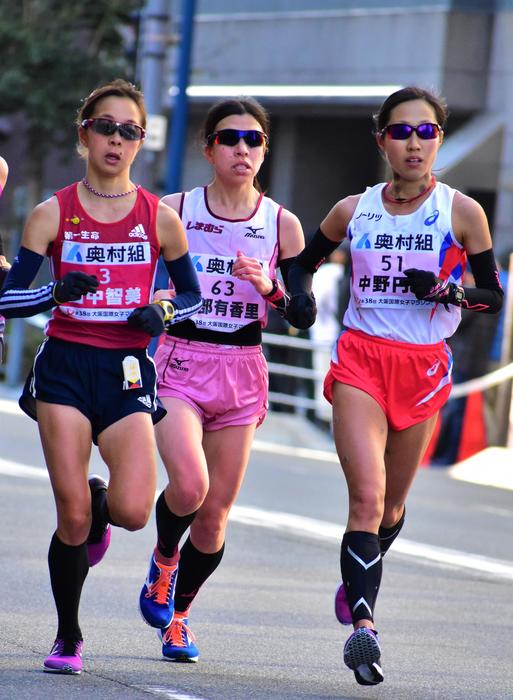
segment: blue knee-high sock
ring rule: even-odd
[[[341,572],[348,601],[354,623],[359,620],[365,619],[373,621],[374,608],[381,581],[382,569],[382,557],[380,549],[380,543],[378,535],[373,533],[360,531],[351,531],[344,534],[341,549]]]

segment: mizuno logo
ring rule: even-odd
[[[188,367],[184,367],[183,364],[189,360],[186,359],[172,358],[170,362],[170,368],[185,372],[186,372],[190,371]]]
[[[263,227],[259,228],[255,228],[250,226],[246,226],[246,229],[248,229],[248,231],[245,235],[245,237],[249,237],[261,239],[265,239],[265,235],[260,235],[256,232],[261,231],[265,229]]]
[[[148,237],[142,224],[138,224],[129,232],[128,236],[131,238],[140,238],[146,240],[147,240]]]

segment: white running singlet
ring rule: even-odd
[[[385,182],[368,189],[362,194],[348,228],[352,260],[352,294],[344,319],[344,326],[375,336],[415,344],[433,344],[452,335],[460,322],[461,312],[459,307],[416,299],[414,294],[403,286],[405,269],[414,268],[431,271],[440,278],[461,284],[466,262],[465,251],[453,234],[451,221],[452,203],[456,191],[443,183],[437,183],[431,194],[414,213],[403,215],[391,215],[385,210],[381,196]]]
[[[203,300],[203,308],[190,319],[199,328],[231,333],[254,321],[259,321],[262,327],[267,323],[267,302],[256,291],[251,283],[236,278],[230,274],[239,249],[244,255],[258,259],[264,270],[270,277],[274,277],[279,250],[279,220],[282,207],[269,198],[261,195],[253,213],[246,219],[231,220],[215,216],[208,206],[206,187],[198,187],[184,194],[180,214],[187,235],[190,255],[199,279]]]

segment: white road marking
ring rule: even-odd
[[[230,519],[243,524],[308,538],[327,540],[340,543],[344,529],[343,525],[298,515],[236,504],[231,508]],[[462,568],[492,575],[502,579],[513,580],[513,563],[507,561],[417,542],[398,537],[394,545],[393,552],[419,559],[432,561],[442,566]],[[36,479],[48,479],[47,471],[43,469],[6,460],[0,458],[0,474],[13,477]]]
[[[269,511],[258,508],[238,505],[233,505],[230,514],[230,519],[246,524],[311,538],[340,542],[345,528],[337,524],[282,512]],[[492,574],[498,577],[513,580],[513,563],[505,560],[500,560],[447,548],[424,544],[402,538],[398,538],[394,543],[392,552],[431,561],[450,567],[464,568],[484,573]]]
[[[6,413],[11,415],[15,415],[26,416],[23,412],[16,401],[7,399],[0,399],[0,413]]]
[[[292,447],[285,445],[263,441],[255,439],[252,446],[252,450],[263,452],[270,452],[274,454],[281,454],[286,456],[297,457],[320,461],[325,461],[339,464],[337,453],[323,450],[299,447]]]
[[[455,479],[480,485],[492,486],[498,488],[513,490],[513,449],[504,447],[490,447],[449,468],[450,469],[450,476]]]
[[[157,694],[169,700],[207,700],[206,698],[198,696],[186,694],[180,692],[174,689],[162,687],[149,686],[144,689],[152,693]]]

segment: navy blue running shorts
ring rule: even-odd
[[[19,404],[23,411],[37,421],[36,400],[75,407],[92,423],[93,443],[97,444],[98,435],[106,428],[132,413],[141,412],[152,414],[153,420],[157,414],[159,420],[166,412],[157,406],[156,393],[156,368],[146,349],[105,349],[61,340],[50,337],[45,339],[36,352],[32,368],[27,378]],[[123,360],[128,356],[136,357],[140,368],[140,381],[126,381],[123,369]]]

